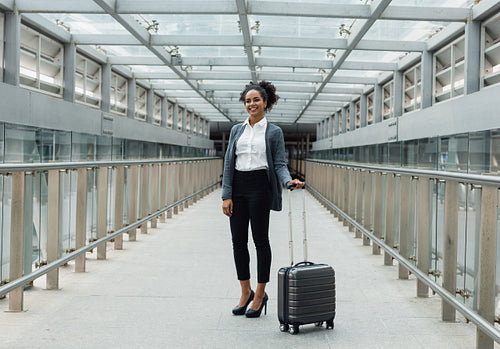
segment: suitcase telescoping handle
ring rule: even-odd
[[[294,265],[293,246],[293,242],[292,219],[292,212],[291,195],[291,191],[297,187],[293,184],[287,186],[288,191],[289,213],[289,253],[290,265],[292,266]],[[305,190],[303,190],[303,210],[302,214],[303,218],[303,249],[304,261],[307,261],[307,242],[306,221],[306,217],[305,194]],[[301,188],[304,189],[304,187]]]

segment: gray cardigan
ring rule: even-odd
[[[266,153],[268,165],[267,173],[272,192],[272,198],[271,209],[277,211],[282,210],[282,186],[285,186],[292,179],[289,173],[285,159],[285,152],[284,139],[282,131],[279,127],[268,122],[265,135],[266,145]],[[228,147],[225,155],[223,176],[222,185],[222,199],[232,199],[232,187],[235,165],[235,160],[236,144],[245,129],[243,122],[232,127],[230,135]]]

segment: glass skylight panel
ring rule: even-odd
[[[377,51],[354,50],[350,55],[348,59],[354,61],[377,62],[394,62],[404,55],[404,52]]]
[[[130,36],[129,32],[109,15],[105,14],[97,14],[56,13],[52,14],[41,14],[45,17],[55,23],[64,28],[68,28],[71,34],[95,34],[118,35],[122,35],[126,34]]]
[[[352,19],[332,18],[314,18],[306,17],[284,16],[256,16],[252,15],[248,17],[250,26],[256,28],[252,30],[254,35],[272,36],[299,37],[326,38],[340,38],[339,29],[341,24],[351,23]]]
[[[99,48],[104,51],[107,55],[112,56],[151,56],[151,51],[145,47],[141,46],[124,46],[104,45],[100,45]]]
[[[396,20],[377,20],[363,38],[363,40],[381,40],[410,41],[423,41],[428,39],[429,35],[437,33],[449,24],[447,23],[443,22]]]
[[[219,46],[179,46],[179,52],[182,57],[237,57],[246,57],[244,52],[243,47]]]
[[[166,35],[240,35],[238,28],[238,23],[239,17],[236,15],[192,15],[170,14],[154,14],[150,15],[133,15],[134,18],[146,28],[152,25],[151,34]],[[154,30],[154,21],[158,22],[157,31]]]
[[[393,0],[390,6],[419,6],[424,7],[422,6],[431,7],[469,7],[474,4],[474,0],[442,0],[438,1],[434,0]]]

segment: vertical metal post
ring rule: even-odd
[[[458,182],[452,181],[447,181],[445,185],[444,219],[443,250],[443,287],[452,294],[454,294],[456,289],[457,263],[458,222],[458,201],[459,199]],[[456,312],[454,308],[442,299],[442,321],[455,321],[456,317]]]
[[[97,211],[97,238],[99,239],[107,236],[107,206],[108,184],[108,167],[101,167],[98,171],[97,190],[98,194]],[[106,243],[101,243],[97,248],[97,259],[101,260],[106,259]]]
[[[478,314],[492,324],[494,324],[495,314],[496,278],[496,259],[497,237],[498,192],[498,187],[488,186],[482,186],[481,201],[481,224],[479,246],[479,272],[478,281],[477,310]],[[477,328],[476,333],[476,348],[494,348],[494,341]]]
[[[383,201],[382,203],[383,197],[382,186],[383,180],[382,173],[375,173],[374,178],[374,184],[373,188],[374,194],[374,204],[373,227],[373,231],[376,238],[381,238],[383,233],[382,229],[383,227]],[[378,255],[381,253],[380,248],[376,243],[372,243],[372,252],[374,255]]]
[[[25,172],[15,172],[12,176],[12,188],[11,211],[10,247],[9,279],[13,281],[23,276],[24,252],[24,216],[25,210],[24,206],[25,200]],[[23,304],[24,298],[23,291],[24,291],[23,286],[14,290],[9,293],[9,311],[23,311]]]
[[[349,206],[349,199],[350,201],[349,194],[349,171],[347,168],[343,168],[342,171],[342,210],[347,213]],[[348,226],[348,221],[344,219],[341,220],[343,220],[343,224],[344,226]]]
[[[373,104],[373,113],[374,123],[378,123],[382,121],[383,103],[382,98],[383,100],[383,94],[381,85],[377,83],[374,87]]]
[[[158,193],[159,189],[159,165],[157,164],[152,164],[152,175],[151,192],[152,190],[151,197],[151,208],[149,213],[153,213],[158,211],[160,207],[159,204],[158,197],[159,197]],[[151,228],[157,228],[157,218],[153,218],[151,221]]]
[[[128,223],[131,224],[137,222],[137,211],[138,189],[138,173],[139,169],[138,166],[129,166],[129,176],[128,180],[129,188],[129,210],[128,214],[129,218]],[[136,228],[132,228],[132,229],[128,231],[129,237],[129,241],[136,241]]]
[[[411,204],[410,200],[411,184],[411,177],[407,175],[401,175],[401,181],[400,179],[401,189],[400,216],[399,239],[399,252],[401,256],[408,260],[410,257],[410,232]],[[409,273],[407,269],[400,263],[398,266],[398,279],[408,279]]]
[[[175,163],[168,163],[166,168],[167,184],[167,195],[166,193],[167,200],[166,202],[167,206],[173,203],[174,201],[174,194],[175,188],[174,190],[175,180]],[[173,213],[173,209],[169,209],[167,212],[166,218],[172,218]]]
[[[141,193],[140,214],[140,218],[145,218],[149,213],[149,164],[142,165],[141,188]],[[141,234],[147,234],[147,228],[148,230],[147,222],[146,222],[140,226]]]
[[[368,111],[367,104],[367,96],[366,94],[362,94],[360,98],[360,127],[366,127],[367,125],[367,109]]]
[[[59,170],[50,170],[48,173],[48,192],[47,223],[47,263],[53,262],[59,258],[59,212],[60,184],[60,175]],[[46,289],[50,290],[59,289],[59,268],[57,268],[47,273],[46,278]]]
[[[86,232],[87,210],[87,168],[79,168],[77,171],[77,192],[76,215],[76,249],[84,247],[86,243]],[[82,254],[75,258],[75,272],[85,272],[85,254]]]
[[[76,61],[76,43],[66,43],[64,46],[64,54],[63,77],[63,100],[73,103],[75,102],[75,83]]]
[[[160,167],[160,197],[159,208],[163,208],[168,205],[167,204],[167,196],[166,192],[167,188],[167,172],[168,164],[161,164]],[[160,223],[165,223],[167,213],[163,213],[159,218]]]
[[[178,200],[184,199],[185,198],[186,188],[186,181],[185,179],[187,170],[186,172],[187,161],[184,161],[179,163],[179,179],[178,177],[179,183],[179,195]],[[181,212],[185,210],[184,209],[185,205],[183,203],[179,205],[178,204],[180,213]]]
[[[427,50],[422,51],[421,66],[421,101],[422,109],[427,108],[431,106],[433,101],[433,53]]]
[[[373,178],[375,174],[369,171],[366,171],[365,176],[364,202],[364,208],[363,223],[365,227],[368,231],[373,231],[373,225],[372,227],[373,221],[372,196]],[[363,235],[363,246],[370,246],[370,239],[365,235]]]
[[[136,79],[134,78],[130,78],[129,80],[128,78],[127,90],[128,88],[127,95],[127,117],[131,119],[135,119],[135,110],[136,90]]]
[[[114,230],[116,231],[120,230],[123,226],[124,214],[124,166],[120,166],[115,169],[115,203],[114,226]],[[123,247],[123,234],[114,238],[114,250],[121,250]]]
[[[430,268],[430,191],[430,181],[426,178],[419,178],[417,190],[417,268],[427,275]],[[429,297],[429,288],[421,281],[417,279],[417,297]]]
[[[182,162],[176,162],[175,165],[175,173],[174,194],[174,202],[178,202],[182,195],[181,190],[181,176],[183,172],[182,170],[182,166],[183,166]],[[174,214],[177,214],[184,209],[184,205],[176,205],[174,208]]]
[[[4,48],[4,82],[11,85],[18,86],[20,79],[20,56],[21,14],[17,11],[5,13],[5,31],[4,38],[5,36]]]
[[[385,242],[388,246],[392,248],[395,242],[395,203],[395,187],[396,181],[393,174],[390,173],[386,175],[386,209],[385,216],[386,220],[385,237]],[[386,251],[384,251],[384,265],[393,265],[393,259],[391,255]]]
[[[355,191],[356,193],[356,172],[358,172],[354,169],[349,169],[348,171],[347,169],[348,174],[349,184],[349,194],[348,192],[349,202],[348,213],[351,218],[355,218],[355,207],[356,201],[355,203],[356,196]],[[352,232],[355,230],[353,225],[349,224],[349,231]]]
[[[465,28],[465,57],[464,62],[465,66],[464,73],[464,94],[467,95],[479,91],[480,87],[481,71],[480,72],[481,63],[480,65],[481,57],[481,21],[467,21]]]
[[[101,111],[109,113],[110,112],[111,92],[111,79],[112,67],[110,63],[102,64],[102,70],[101,77],[102,81],[101,86]]]
[[[356,181],[357,179],[356,190],[356,207],[355,218],[356,222],[362,225],[363,211],[363,181],[364,173],[360,170],[358,171],[356,177],[357,175]],[[357,238],[361,238],[362,234],[360,230],[356,229],[355,233],[355,237]]]

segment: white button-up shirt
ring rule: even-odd
[[[244,122],[245,128],[236,145],[236,154],[235,169],[239,171],[251,171],[263,169],[267,169],[268,167],[266,152],[266,145],[265,136],[267,125],[267,121],[265,117],[251,127],[248,119]]]

